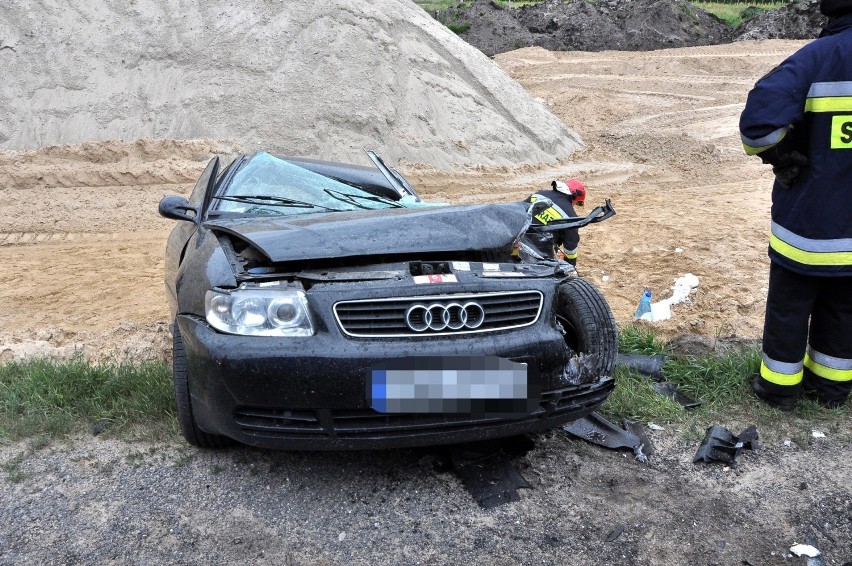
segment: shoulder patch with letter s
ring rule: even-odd
[[[831,134],[831,149],[852,149],[852,115],[838,115],[832,117]]]

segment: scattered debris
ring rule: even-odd
[[[649,377],[658,383],[652,384],[652,388],[661,395],[672,399],[685,408],[690,409],[700,406],[704,401],[696,401],[682,394],[673,383],[662,381],[662,369],[669,357],[662,355],[652,355],[618,354],[616,361],[616,367],[623,367]]]
[[[805,538],[805,544],[809,546],[817,551],[817,556],[809,557],[807,562],[807,566],[826,566],[823,557],[824,555],[819,550],[816,537],[813,533],[808,533]],[[852,565],[852,562],[845,562],[843,566],[848,566]]]
[[[623,427],[626,431],[635,435],[640,441],[641,452],[646,458],[643,463],[647,461],[647,458],[654,454],[656,450],[652,443],[648,437],[642,424],[637,421],[632,421],[625,418],[622,422]]]
[[[732,467],[737,467],[737,458],[743,449],[752,450],[759,448],[757,443],[758,433],[754,425],[747,428],[738,436],[734,436],[730,431],[719,425],[715,425],[708,428],[705,436],[693,460],[694,463],[716,461],[728,464]]]
[[[638,319],[652,321],[651,307],[652,291],[646,287],[644,290],[634,315],[634,319]]]
[[[648,457],[655,451],[653,446],[643,433],[641,438],[634,433],[620,428],[603,418],[598,413],[594,412],[586,417],[563,426],[565,431],[577,437],[597,445],[612,449],[627,448],[633,451],[636,459],[643,463],[647,463]]]
[[[668,357],[664,355],[652,355],[624,354],[618,353],[616,360],[616,367],[623,367],[632,370],[656,380],[660,380],[662,375],[662,369]]]
[[[534,447],[533,441],[527,437],[511,437],[513,438],[451,446],[445,460],[438,468],[447,471],[452,470],[462,482],[480,506],[485,509],[490,509],[503,504],[521,499],[516,489],[532,487],[520,474],[512,460],[525,454]]]
[[[625,530],[625,525],[619,524],[614,527],[608,534],[605,539],[606,542],[613,542],[618,539]]]
[[[814,429],[812,431],[812,437],[815,438],[826,438],[826,435],[822,432],[818,430]]]
[[[652,384],[651,387],[662,396],[669,397],[682,406],[687,409],[695,408],[701,405],[704,401],[696,401],[684,395],[677,389],[675,385],[669,382],[660,382]]]
[[[661,431],[665,430],[665,428],[652,422],[649,422],[647,427],[654,431]]]
[[[794,554],[799,557],[804,556],[811,558],[817,557],[821,554],[819,550],[814,547],[810,545],[800,544],[796,544],[790,548],[790,552]]]
[[[691,291],[699,286],[699,278],[691,273],[688,273],[676,279],[672,288],[672,296],[667,299],[652,303],[651,302],[649,319],[644,315],[640,318],[654,322],[668,320],[672,317],[671,306],[683,302],[687,300]]]
[[[92,428],[92,436],[98,436],[102,432],[108,428],[112,423],[111,419],[104,418],[95,423]]]

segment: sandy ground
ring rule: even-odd
[[[692,430],[651,433],[659,451],[645,467],[626,455],[593,447],[556,430],[536,438],[536,448],[517,463],[532,487],[515,503],[484,512],[452,475],[434,470],[434,450],[330,454],[280,453],[237,448],[212,453],[174,444],[128,444],[116,439],[81,437],[31,452],[26,442],[0,446],[0,563],[256,563],[261,564],[400,563],[455,564],[474,560],[497,564],[806,564],[788,554],[790,546],[814,535],[829,566],[852,561],[852,506],[849,430],[829,430],[827,441],[763,430],[765,450],[744,454],[737,470],[691,463],[706,422]],[[701,279],[690,303],[675,306],[673,320],[659,325],[660,332],[759,338],[767,273],[766,246],[771,175],[755,160],[742,156],[736,132],[737,117],[751,83],[801,43],[775,41],[644,53],[551,53],[536,48],[501,55],[498,64],[582,136],[588,147],[569,162],[546,169],[470,169],[457,174],[437,173],[411,159],[404,169],[427,198],[458,203],[517,200],[555,178],[578,176],[588,184],[592,204],[612,197],[619,216],[583,231],[581,271],[602,288],[621,324],[628,324],[644,285],[664,299],[675,278],[689,271]],[[219,142],[140,141],[96,143],[1,154],[0,251],[0,360],[41,353],[164,357],[168,351],[167,312],[162,286],[163,248],[171,223],[156,216],[156,204],[164,194],[188,192],[211,153],[232,153],[233,146]],[[605,538],[620,525],[624,533],[611,543]]]
[[[749,338],[760,337],[768,268],[766,252],[771,174],[756,158],[745,158],[738,139],[737,119],[751,84],[802,43],[777,40],[651,52],[553,53],[534,47],[497,56],[497,63],[583,138],[588,148],[559,165],[543,168],[471,168],[455,174],[436,172],[413,156],[401,166],[427,199],[461,203],[519,200],[558,177],[577,176],[588,185],[590,205],[611,197],[618,214],[613,220],[583,230],[580,263],[581,272],[602,288],[620,324],[629,323],[644,286],[653,289],[655,300],[668,297],[674,280],[688,271],[698,276],[701,284],[689,303],[675,307],[673,320],[655,325],[667,337],[683,332]],[[0,211],[0,279],[6,283],[0,289],[0,360],[41,353],[66,354],[80,348],[88,355],[163,357],[168,349],[167,316],[161,279],[165,238],[172,224],[156,215],[156,204],[164,194],[187,193],[210,155],[235,151],[232,145],[220,142],[149,140],[128,144],[116,141],[60,146],[25,152],[0,152],[0,175],[4,180]]]

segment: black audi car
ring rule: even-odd
[[[160,214],[179,221],[168,238],[164,277],[173,321],[173,373],[180,428],[188,443],[213,448],[235,440],[249,445],[283,449],[367,449],[462,442],[539,431],[580,418],[597,408],[612,391],[618,331],[602,294],[566,263],[539,255],[523,242],[529,231],[555,228],[531,226],[533,204],[515,203],[453,206],[424,203],[403,176],[369,152],[375,168],[258,153],[238,157],[220,172],[220,158],[211,160],[188,199],[169,195],[160,202]],[[615,214],[608,202],[587,217],[567,222],[573,227],[596,222]]]

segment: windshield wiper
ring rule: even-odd
[[[362,209],[370,210],[374,210],[376,209],[363,205],[356,200],[360,199],[388,205],[395,208],[405,208],[404,205],[387,198],[375,195],[363,195],[347,193],[326,188],[322,190],[331,197]]]
[[[265,195],[224,195],[222,196],[213,196],[214,199],[272,206],[300,208],[320,208],[329,211],[342,212],[343,210],[298,200],[281,197],[277,197]]]

